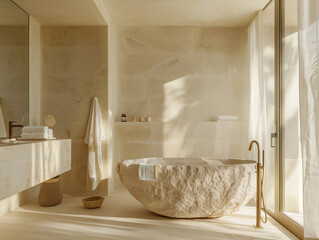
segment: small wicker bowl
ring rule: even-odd
[[[85,208],[92,209],[99,208],[102,204],[104,200],[104,197],[98,196],[87,196],[83,197],[82,201]]]

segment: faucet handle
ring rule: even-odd
[[[9,125],[13,125],[11,124],[17,122],[15,121],[9,121]]]

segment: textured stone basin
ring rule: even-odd
[[[199,158],[144,158],[146,159],[126,160],[117,164],[117,171],[122,182],[131,194],[149,210],[160,215],[176,218],[215,218],[230,214],[246,204],[255,194],[256,190],[255,161],[246,160]],[[149,181],[139,180],[138,173],[140,163],[156,164],[157,174],[156,181]]]

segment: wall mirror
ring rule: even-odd
[[[9,125],[9,121],[16,121],[16,124],[20,124],[27,125],[29,120],[29,76],[28,29],[29,19],[28,14],[16,5],[11,0],[0,0],[0,138],[8,137]],[[13,136],[21,136],[21,128],[13,128]]]

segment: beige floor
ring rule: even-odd
[[[112,239],[116,240],[121,239],[153,239],[173,240],[186,239],[257,239],[297,239],[275,221],[272,219],[265,225],[265,229],[261,230],[253,229],[254,220],[254,208],[250,207],[245,207],[240,211],[230,216],[223,217],[219,219],[197,219],[193,220],[179,219],[172,219],[159,216],[148,211],[132,197],[126,192],[116,192],[107,198],[100,209],[90,210],[83,208],[80,197],[65,197],[62,204],[58,206],[49,208],[43,208],[38,206],[36,202],[31,202],[23,206],[17,210],[1,217],[0,218],[0,240],[43,240],[52,239],[59,240],[82,239],[90,240],[103,239]]]

